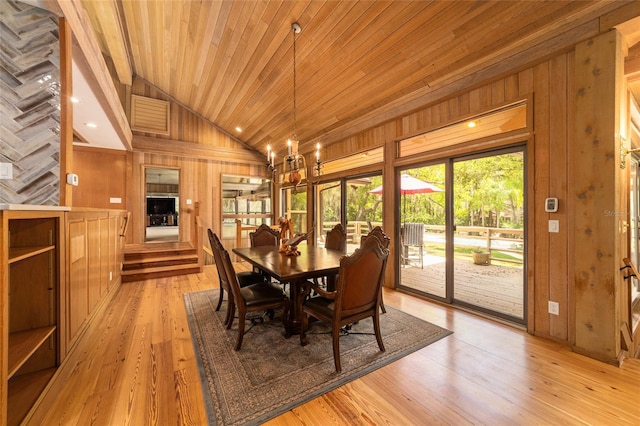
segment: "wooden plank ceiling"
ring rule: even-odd
[[[384,121],[446,92],[446,87],[464,78],[473,81],[475,72],[490,69],[495,73],[511,71],[541,57],[570,47],[574,42],[602,31],[598,17],[630,3],[625,2],[557,1],[274,1],[103,1],[83,0],[83,5],[90,19],[102,51],[114,61],[121,83],[130,84],[132,76],[142,78],[259,151],[264,152],[268,143],[281,145],[293,133],[293,36],[290,25],[297,20],[303,28],[296,41],[297,134],[303,151],[308,151],[316,141],[330,142]]]

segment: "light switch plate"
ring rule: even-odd
[[[13,179],[13,167],[12,163],[0,163],[0,179]]]
[[[548,223],[548,229],[550,233],[558,233],[559,231],[559,221],[557,220],[549,220]]]

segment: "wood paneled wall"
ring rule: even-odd
[[[73,187],[73,207],[87,207],[103,209],[125,209],[125,204],[127,188],[127,184],[125,180],[127,167],[130,161],[131,152],[124,151],[91,148],[76,145],[73,150],[74,160],[74,171],[78,176],[79,183],[77,187]],[[110,201],[120,198],[120,203]]]
[[[149,133],[134,132],[134,137],[140,137],[176,141],[175,155],[137,151],[133,152],[129,161],[126,174],[127,194],[127,209],[132,212],[130,227],[131,231],[127,236],[127,243],[144,243],[146,218],[143,201],[145,196],[144,179],[144,169],[151,166],[179,169],[179,241],[189,241],[193,219],[193,204],[200,201],[200,216],[204,230],[210,228],[220,235],[222,222],[221,179],[222,174],[267,177],[266,171],[262,163],[255,160],[255,153],[251,152],[233,136],[222,132],[204,118],[198,116],[163,93],[148,85],[144,80],[136,79],[130,90],[133,94],[171,101],[169,135],[157,135]],[[208,146],[228,149],[241,155],[228,158],[224,155],[200,156],[190,146]],[[201,240],[209,241],[204,234]],[[246,161],[243,161],[243,153],[246,153]],[[185,204],[190,200],[192,204]]]
[[[383,166],[384,185],[392,186],[395,168],[473,151],[526,143],[527,161],[527,221],[528,243],[526,276],[528,285],[527,321],[529,332],[571,344],[575,342],[576,321],[575,316],[574,226],[576,177],[583,166],[575,161],[575,52],[569,51],[555,56],[543,62],[479,84],[475,83],[459,93],[325,147],[322,158],[329,160],[384,145],[386,160]],[[266,176],[265,168],[260,164],[239,161],[235,158],[202,158],[178,148],[175,155],[135,151],[126,159],[126,208],[133,213],[127,243],[140,243],[144,241],[144,168],[148,166],[180,169],[180,241],[189,241],[193,204],[187,206],[186,201],[199,202],[203,229],[211,228],[219,234],[221,230],[221,174]],[[499,137],[469,142],[408,158],[396,159],[396,141],[484,113],[490,110],[518,100],[527,100],[528,129]],[[196,145],[208,145],[244,149],[233,137],[217,130],[213,125],[182,106],[172,102],[170,136],[140,135],[149,138],[168,139]],[[384,229],[395,238],[395,195],[390,191],[384,195]],[[137,79],[131,89],[134,94],[169,99]],[[544,199],[555,196],[561,202],[557,213],[544,213]],[[560,232],[551,234],[547,231],[549,219],[559,220]],[[560,315],[548,314],[548,300],[559,302]],[[393,284],[396,272],[390,262],[386,282]]]
[[[528,285],[528,324],[530,332],[562,341],[572,342],[575,322],[572,309],[573,255],[573,230],[571,222],[573,203],[572,197],[574,165],[572,159],[573,132],[574,52],[567,52],[537,65],[469,89],[453,97],[445,99],[375,128],[367,130],[326,148],[326,159],[337,158],[386,143],[385,185],[393,185],[394,167],[416,164],[432,159],[516,143],[527,142],[527,215],[528,237],[527,277]],[[527,100],[530,130],[506,139],[500,137],[451,147],[406,159],[389,159],[389,154],[394,157],[396,141],[478,115],[505,104],[523,99]],[[394,235],[394,194],[384,194],[384,229]],[[544,200],[548,197],[557,197],[561,202],[557,213],[544,213]],[[548,219],[559,220],[560,232],[552,235],[547,232]],[[560,316],[552,315],[547,312],[549,299],[560,303]]]
[[[479,150],[514,143],[527,142],[528,165],[528,263],[528,323],[531,332],[569,343],[572,338],[571,300],[574,296],[569,284],[573,271],[572,264],[573,234],[569,219],[573,205],[568,194],[572,189],[572,130],[574,53],[569,51],[540,64],[480,85],[396,119],[325,147],[327,161],[384,144],[387,157],[384,167],[385,185],[393,185],[394,167],[460,153],[473,149]],[[131,232],[126,242],[139,243],[144,241],[144,182],[144,166],[172,167],[180,169],[180,241],[188,241],[191,207],[185,204],[186,200],[200,201],[204,229],[209,227],[220,233],[221,215],[220,186],[222,174],[265,176],[264,167],[232,162],[218,161],[141,152],[134,152],[127,170],[127,208],[132,211]],[[520,132],[518,137],[469,143],[406,159],[395,159],[395,142],[400,139],[426,132],[453,122],[478,115],[505,104],[526,98],[531,122],[528,132]],[[172,121],[170,138],[205,144],[233,145],[234,141],[179,105],[172,104]],[[385,197],[385,231],[394,236],[394,195],[390,191]],[[558,213],[544,213],[544,198],[556,197],[561,201]],[[132,88],[135,94],[163,97],[148,86],[137,81]],[[551,236],[547,231],[548,219],[560,220],[560,232]],[[548,315],[547,300],[559,301],[561,315]],[[395,270],[389,263],[387,282],[394,282]]]

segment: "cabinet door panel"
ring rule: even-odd
[[[88,314],[88,288],[86,234],[86,222],[81,220],[68,223],[68,240],[70,256],[68,270],[69,281],[68,296],[68,341],[72,342],[76,336]]]

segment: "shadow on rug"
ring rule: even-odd
[[[191,333],[199,366],[201,380],[210,425],[258,424],[275,417],[299,405],[422,348],[450,334],[447,330],[387,306],[387,313],[381,315],[381,329],[386,352],[380,352],[375,338],[371,318],[353,326],[350,334],[340,338],[342,373],[335,372],[329,327],[322,323],[312,323],[308,332],[308,346],[300,346],[299,335],[285,340],[283,326],[278,312],[275,319],[252,327],[248,323],[241,350],[237,352],[233,350],[237,336],[237,318],[231,330],[225,330],[223,323],[226,312],[224,303],[221,311],[215,312],[219,290],[214,289],[184,294]]]

